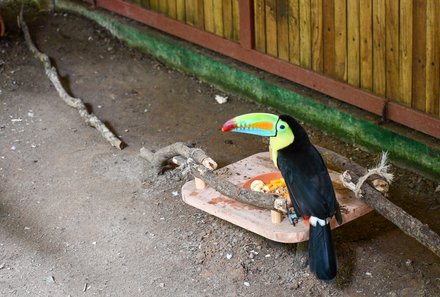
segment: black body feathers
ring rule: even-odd
[[[279,117],[289,125],[294,135],[294,142],[290,145],[278,151],[277,164],[285,180],[293,205],[295,211],[298,216],[313,216],[323,220],[336,215],[339,223],[341,223],[341,217],[338,203],[336,199],[332,183],[322,157],[317,150],[311,143],[303,127],[295,120],[289,116],[281,116]],[[332,280],[336,275],[336,259],[329,225],[322,226],[317,223],[315,227],[311,226],[309,244],[310,269],[319,279],[326,280]]]

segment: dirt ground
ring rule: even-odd
[[[32,57],[14,23],[16,8],[8,6],[5,12],[10,28],[7,36],[0,41],[0,296],[292,296],[440,296],[440,259],[375,212],[337,229],[333,232],[339,260],[339,273],[335,283],[320,283],[296,259],[293,245],[277,244],[188,206],[181,200],[180,189],[185,181],[172,173],[153,180],[147,162],[138,157],[140,146],[156,149],[178,141],[191,143],[205,150],[222,166],[267,149],[267,145],[258,137],[235,134],[222,134],[219,129],[225,120],[242,113],[260,111],[275,112],[168,68],[138,51],[127,47],[94,23],[77,16],[61,13],[39,13],[27,10],[26,18],[37,46],[52,58],[72,94],[83,99],[100,118],[109,124],[128,146],[122,152],[112,147],[80,119],[78,112],[61,101],[43,71],[42,64]],[[440,201],[434,192],[437,184],[406,170],[394,168],[397,177],[390,199],[440,233]],[[351,157],[363,165],[373,165],[375,157],[306,125],[313,142]],[[216,94],[229,96],[228,103],[220,105],[213,99]]]

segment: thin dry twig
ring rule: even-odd
[[[23,32],[25,40],[30,50],[35,57],[43,63],[46,74],[54,86],[62,100],[68,105],[78,110],[80,115],[88,125],[97,129],[106,140],[113,146],[119,149],[123,149],[123,142],[115,136],[101,120],[94,114],[88,112],[83,100],[70,96],[61,84],[56,68],[52,66],[49,57],[45,54],[39,51],[33,42],[27,25],[23,17],[23,4],[18,19],[19,25]]]

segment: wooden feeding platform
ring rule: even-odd
[[[271,218],[271,210],[265,209],[251,205],[242,203],[234,199],[224,196],[212,188],[196,185],[195,179],[186,183],[182,188],[182,193],[183,201],[190,205],[229,222],[274,241],[285,243],[295,243],[308,240],[308,231],[309,227],[302,219],[293,227],[287,218],[282,219],[280,223],[274,224]],[[268,152],[264,152],[253,155],[216,171],[219,176],[238,186],[244,186],[250,180],[260,176],[264,178],[264,176],[277,171],[271,160]],[[338,202],[343,208],[343,224],[347,223],[373,210],[360,200],[356,198],[352,192],[344,187],[340,181],[338,173],[329,169],[329,173],[332,180]],[[334,217],[331,222],[331,228],[339,227]]]

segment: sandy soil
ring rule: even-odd
[[[156,149],[178,141],[188,142],[204,149],[222,166],[267,149],[266,145],[260,138],[243,135],[222,134],[218,129],[226,119],[241,113],[272,110],[219,90],[208,84],[165,67],[150,57],[126,47],[97,25],[82,18],[68,14],[49,14],[27,11],[26,17],[37,46],[52,58],[72,94],[79,97],[127,143],[128,147],[121,151],[113,148],[81,120],[76,110],[70,108],[62,102],[44,74],[41,63],[31,56],[14,24],[16,9],[8,6],[5,13],[10,27],[8,35],[0,41],[0,296],[301,296],[440,296],[440,259],[374,212],[334,231],[340,269],[336,281],[330,284],[318,282],[296,259],[294,246],[274,243],[195,209],[182,202],[179,191],[184,181],[174,174],[152,179],[147,162],[137,157],[140,146]],[[397,178],[390,199],[440,232],[439,197],[434,195],[435,183],[406,170],[394,168]],[[371,165],[377,159],[350,144],[344,143],[306,125],[314,142],[349,156],[364,165]],[[220,105],[213,99],[216,93],[230,97],[227,104]]]

